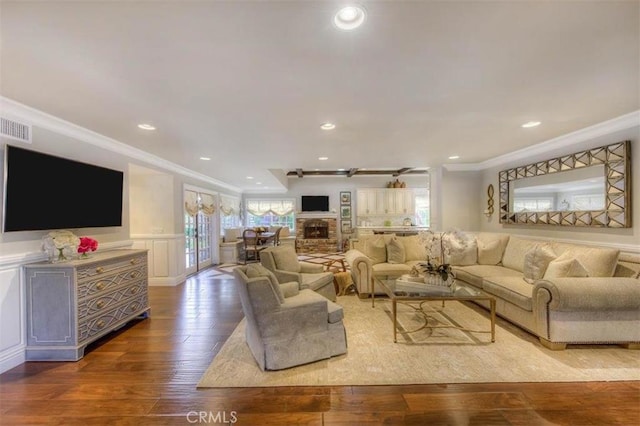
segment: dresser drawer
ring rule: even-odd
[[[79,284],[78,287],[78,298],[80,299],[97,297],[121,287],[127,286],[136,281],[143,279],[147,277],[147,268],[146,263],[133,266],[129,266],[123,269],[118,270],[114,273],[99,276]]]
[[[131,319],[133,314],[140,313],[148,307],[147,294],[145,293],[133,299],[122,305],[112,309],[92,318],[80,321],[78,327],[78,339],[79,343],[103,332],[111,330],[125,320]]]
[[[132,267],[139,267],[143,265],[146,267],[147,259],[146,255],[138,255],[136,256],[124,257],[116,259],[110,262],[95,263],[86,266],[78,267],[77,272],[77,277],[78,283],[82,283],[86,281],[90,281],[102,276],[115,274]]]
[[[139,280],[136,282],[132,283],[126,287],[119,288],[114,291],[101,293],[97,296],[92,298],[86,298],[81,300],[78,305],[78,314],[79,322],[86,318],[105,311],[130,299],[136,298],[136,297],[147,291],[147,284],[145,280]]]

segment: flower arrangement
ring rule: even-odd
[[[450,264],[446,260],[451,258],[452,251],[451,244],[452,240],[460,241],[464,241],[465,237],[461,231],[455,230],[445,232],[435,233],[432,231],[428,231],[420,233],[420,239],[424,245],[427,253],[427,262],[418,264],[424,274],[435,276],[439,276],[443,282],[448,282],[450,278],[455,278]]]
[[[255,232],[260,233],[267,232],[267,228],[262,226],[258,226],[253,228]]]
[[[75,253],[80,243],[80,239],[76,235],[69,231],[63,230],[49,232],[43,239],[43,248],[48,254],[51,262],[61,262],[70,259]]]
[[[85,258],[89,257],[88,252],[92,252],[96,251],[98,247],[98,243],[96,240],[89,237],[80,237],[79,244],[77,248],[77,252],[80,253],[80,258]]]

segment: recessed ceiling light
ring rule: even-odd
[[[535,127],[541,124],[541,122],[537,121],[529,121],[529,122],[522,124],[522,126],[520,127],[527,128]]]
[[[246,179],[253,179],[255,178],[251,176],[247,176]]]
[[[339,168],[338,171],[343,171],[346,169],[343,168]]]
[[[458,159],[460,158],[459,155],[454,155],[450,156],[447,158],[452,160],[454,159]]]
[[[335,124],[328,122],[327,123],[323,123],[320,127],[324,130],[332,130],[336,128]]]
[[[334,24],[339,28],[343,30],[352,30],[359,27],[364,23],[366,16],[365,10],[360,6],[355,5],[351,5],[343,8],[338,11],[334,17]]]
[[[323,157],[318,157],[318,160],[323,161],[328,160],[328,157],[321,156]]]
[[[138,126],[140,129],[149,130],[155,130],[156,128],[156,127],[150,124],[144,123],[140,124],[138,124]]]
[[[209,161],[212,159],[209,157],[200,157],[200,159],[205,161]]]

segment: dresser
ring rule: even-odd
[[[96,253],[88,259],[57,263],[34,263],[25,266],[26,317],[26,359],[30,361],[73,361],[83,358],[86,345],[121,327],[136,317],[148,317],[150,309],[148,302],[148,281],[147,250],[131,250],[127,249]]]

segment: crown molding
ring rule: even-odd
[[[603,136],[612,133],[628,129],[636,126],[640,126],[640,110],[638,110],[607,121],[578,130],[565,135],[554,138],[532,146],[528,147],[478,163],[454,164],[444,164],[443,167],[450,171],[479,171],[503,165],[527,160],[534,156],[547,153],[551,149],[556,149],[566,147],[588,140]]]
[[[116,140],[77,125],[0,95],[0,114],[40,127],[110,151],[128,157],[153,165],[174,173],[202,181],[236,192],[241,193],[243,189],[196,172]]]

